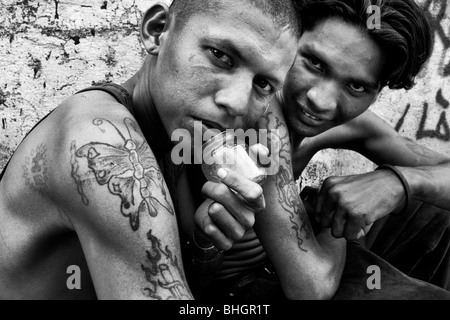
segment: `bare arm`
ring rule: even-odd
[[[283,117],[275,109],[262,120],[261,127],[277,131],[280,137],[279,170],[277,174],[269,176],[264,186],[264,192],[266,200],[266,209],[256,215],[255,229],[277,272],[287,297],[293,299],[322,299],[331,298],[337,289],[343,269],[345,258],[345,241],[334,239],[331,234],[329,229],[324,230],[316,238],[313,232],[292,173],[291,153],[289,137]]]
[[[410,185],[413,198],[445,209],[450,210],[450,186],[448,182],[450,179],[450,158],[408,139],[401,136],[392,128],[374,114],[367,114],[363,120],[364,124],[358,128],[368,128],[371,135],[366,134],[366,136],[358,151],[379,165],[384,164],[389,164],[397,166],[407,180]]]
[[[450,209],[450,186],[447,181],[450,181],[450,159],[445,156],[402,137],[392,128],[377,116],[370,112],[365,114],[345,125],[331,130],[320,137],[322,147],[344,148],[356,151],[378,164],[388,164],[396,166],[401,171],[411,188],[412,198],[446,209]],[[344,236],[350,239],[361,237],[368,232],[373,222],[393,212],[403,209],[405,201],[405,190],[401,182],[396,175],[387,170],[382,170],[359,175],[340,177],[331,177],[325,180],[315,206],[315,210],[323,227],[332,226],[334,235],[338,237]]]
[[[70,112],[60,120],[69,122],[57,143],[60,147],[58,154],[53,155],[54,161],[52,181],[55,197],[61,205],[61,212],[68,217],[81,242],[97,295],[101,299],[193,299],[185,279],[181,256],[176,218],[169,192],[152,151],[143,136],[134,119],[126,111],[113,108],[107,113],[101,111],[97,114],[82,107],[78,107],[77,114],[82,114],[77,121],[70,118],[75,114]]]

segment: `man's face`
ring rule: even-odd
[[[377,44],[361,29],[338,19],[333,18],[320,22],[311,30],[304,33],[300,39],[297,57],[294,67],[289,73],[283,93],[286,110],[287,120],[294,131],[302,137],[312,137],[355,118],[365,112],[374,101],[380,89],[380,82],[381,72],[385,62],[383,53]]]
[[[194,121],[202,121],[204,125],[203,130],[212,129],[246,129],[254,125],[263,114],[269,102],[277,90],[281,89],[287,74],[295,59],[298,40],[290,30],[282,30],[260,11],[238,1],[223,1],[223,7],[217,14],[203,13],[191,17],[183,28],[175,31],[173,22],[168,32],[161,34],[161,49],[157,59],[156,76],[150,79],[153,100],[169,136],[177,129],[186,129],[193,135]]]

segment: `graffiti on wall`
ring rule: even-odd
[[[450,98],[446,98],[444,94],[450,94],[441,88],[438,88],[435,96],[435,100],[423,103],[422,115],[419,122],[416,134],[416,140],[427,138],[437,139],[443,141],[450,141],[450,128],[447,115],[447,111],[450,105]],[[446,83],[450,86],[450,61],[445,62],[450,52],[450,26],[448,9],[450,9],[446,0],[426,0],[421,3],[434,31],[435,37],[435,41],[442,43],[443,50],[440,54],[438,66],[438,73],[436,76],[442,78],[442,83]],[[402,116],[399,120],[396,126],[397,132],[401,129],[411,108],[411,104],[408,104]],[[440,114],[438,119],[429,119],[430,111],[433,108],[434,113]],[[437,122],[433,125],[431,122]]]

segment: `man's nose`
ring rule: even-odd
[[[313,111],[320,115],[328,115],[333,116],[337,108],[338,104],[339,94],[339,90],[337,84],[330,82],[325,82],[316,85],[310,88],[307,93],[307,97],[312,105],[310,107],[314,109]]]
[[[216,105],[226,109],[229,114],[234,117],[245,116],[249,112],[250,102],[252,91],[253,85],[251,77],[241,76],[234,78],[225,80],[222,84],[221,89],[216,93],[215,100]]]

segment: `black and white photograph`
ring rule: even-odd
[[[165,314],[187,318],[277,317],[278,312],[302,308],[302,301],[336,300],[450,300],[450,1],[444,0],[161,0],[0,0],[0,300],[178,300]]]

